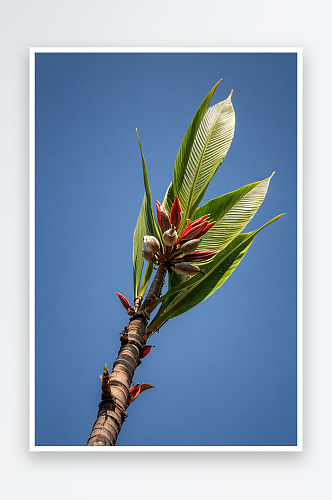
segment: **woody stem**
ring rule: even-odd
[[[151,284],[150,288],[146,297],[140,309],[140,313],[144,311],[149,314],[154,310],[148,307],[160,296],[163,286],[165,282],[165,277],[167,272],[167,268],[166,263],[162,262],[159,266],[157,270],[156,274]]]
[[[107,377],[103,377],[101,400],[97,417],[88,440],[87,446],[114,446],[123,423],[127,415],[126,410],[129,404],[128,399],[130,388],[135,371],[140,362],[141,353],[146,342],[146,326],[149,315],[154,308],[153,305],[154,300],[160,296],[167,270],[166,263],[161,263],[152,282],[149,291],[143,304],[139,311],[135,311],[127,328],[124,329],[121,336],[121,346],[116,361],[114,362],[111,374]],[[139,304],[139,300],[137,300],[136,307]]]

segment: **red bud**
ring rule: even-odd
[[[161,204],[158,200],[156,202],[157,214],[158,222],[160,226],[160,210]]]
[[[218,253],[215,251],[198,251],[188,255],[187,255],[181,259],[178,259],[182,262],[198,262],[208,260]]]
[[[136,384],[130,388],[129,396],[129,400],[130,402],[136,399],[138,396],[140,392],[141,388],[141,384]]]
[[[177,243],[178,243],[186,241],[196,238],[200,237],[201,231],[209,224],[205,221],[204,221],[194,226],[190,227],[189,229],[185,228],[179,239]]]
[[[130,309],[131,311],[132,307],[129,302],[124,296],[119,293],[116,292],[116,293],[118,296],[121,302],[121,303],[126,310]]]
[[[174,224],[175,228],[178,229],[181,219],[182,212],[181,207],[179,200],[177,196],[175,196],[175,199],[171,210],[170,217],[170,223],[173,224]]]
[[[187,224],[187,225],[184,230],[186,230],[193,227],[198,225],[200,223],[204,221],[208,218],[210,214],[203,216],[198,219],[195,220]]]
[[[143,353],[141,357],[141,359],[143,358],[151,351],[152,347],[156,347],[151,345],[146,345],[143,349]]]
[[[203,230],[199,233],[198,237],[202,237],[215,223],[215,220],[214,222],[208,223],[206,227],[202,229]]]
[[[168,213],[163,205],[158,201],[156,201],[157,215],[159,225],[163,232],[167,231],[170,227],[170,222]]]

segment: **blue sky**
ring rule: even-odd
[[[129,408],[129,415],[118,438],[118,445],[166,445],[283,446],[296,445],[296,94],[296,54],[36,54],[36,445],[85,446],[96,417],[100,398],[100,375],[106,362],[110,369],[119,349],[119,334],[129,320],[115,293],[119,292],[133,300],[132,260],[132,238],[144,193],[140,154],[136,134],[138,128],[148,170],[153,201],[162,200],[172,177],[175,158],[182,139],[201,101],[219,79],[223,78],[211,104],[227,98],[232,88],[236,122],[234,139],[225,160],[210,184],[203,202],[252,182],[266,178],[275,171],[265,201],[246,230],[255,229],[282,212],[287,214],[259,234],[235,272],[215,294],[191,311],[167,323],[151,340],[155,347],[135,373],[134,382],[150,383],[157,388],[143,393]]]

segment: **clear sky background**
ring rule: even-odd
[[[149,383],[157,388],[144,392],[131,406],[116,445],[163,445],[284,446],[297,444],[296,381],[296,163],[297,159],[296,142],[296,53],[185,54],[59,54],[36,55],[36,445],[85,446],[97,413],[101,387],[100,376],[105,362],[111,370],[119,348],[119,334],[129,319],[114,292],[119,292],[133,301],[132,256],[132,238],[144,193],[140,154],[135,129],[139,132],[148,170],[153,201],[162,200],[172,177],[175,158],[182,139],[201,101],[219,79],[223,78],[211,104],[226,98],[232,89],[236,123],[234,139],[225,160],[210,184],[203,202],[252,182],[267,178],[275,171],[265,201],[245,231],[256,229],[278,214],[287,214],[259,234],[235,272],[215,294],[194,309],[168,323],[150,339],[155,348],[136,370],[133,383]]]

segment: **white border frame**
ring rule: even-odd
[[[29,222],[29,451],[74,451],[95,452],[160,451],[164,452],[185,451],[217,452],[224,451],[262,451],[266,452],[303,451],[303,51],[301,47],[157,47],[30,47],[29,78]],[[297,53],[297,225],[297,372],[297,446],[137,446],[105,447],[71,446],[35,446],[35,439],[35,56],[36,52],[41,53],[146,53],[270,53]]]

